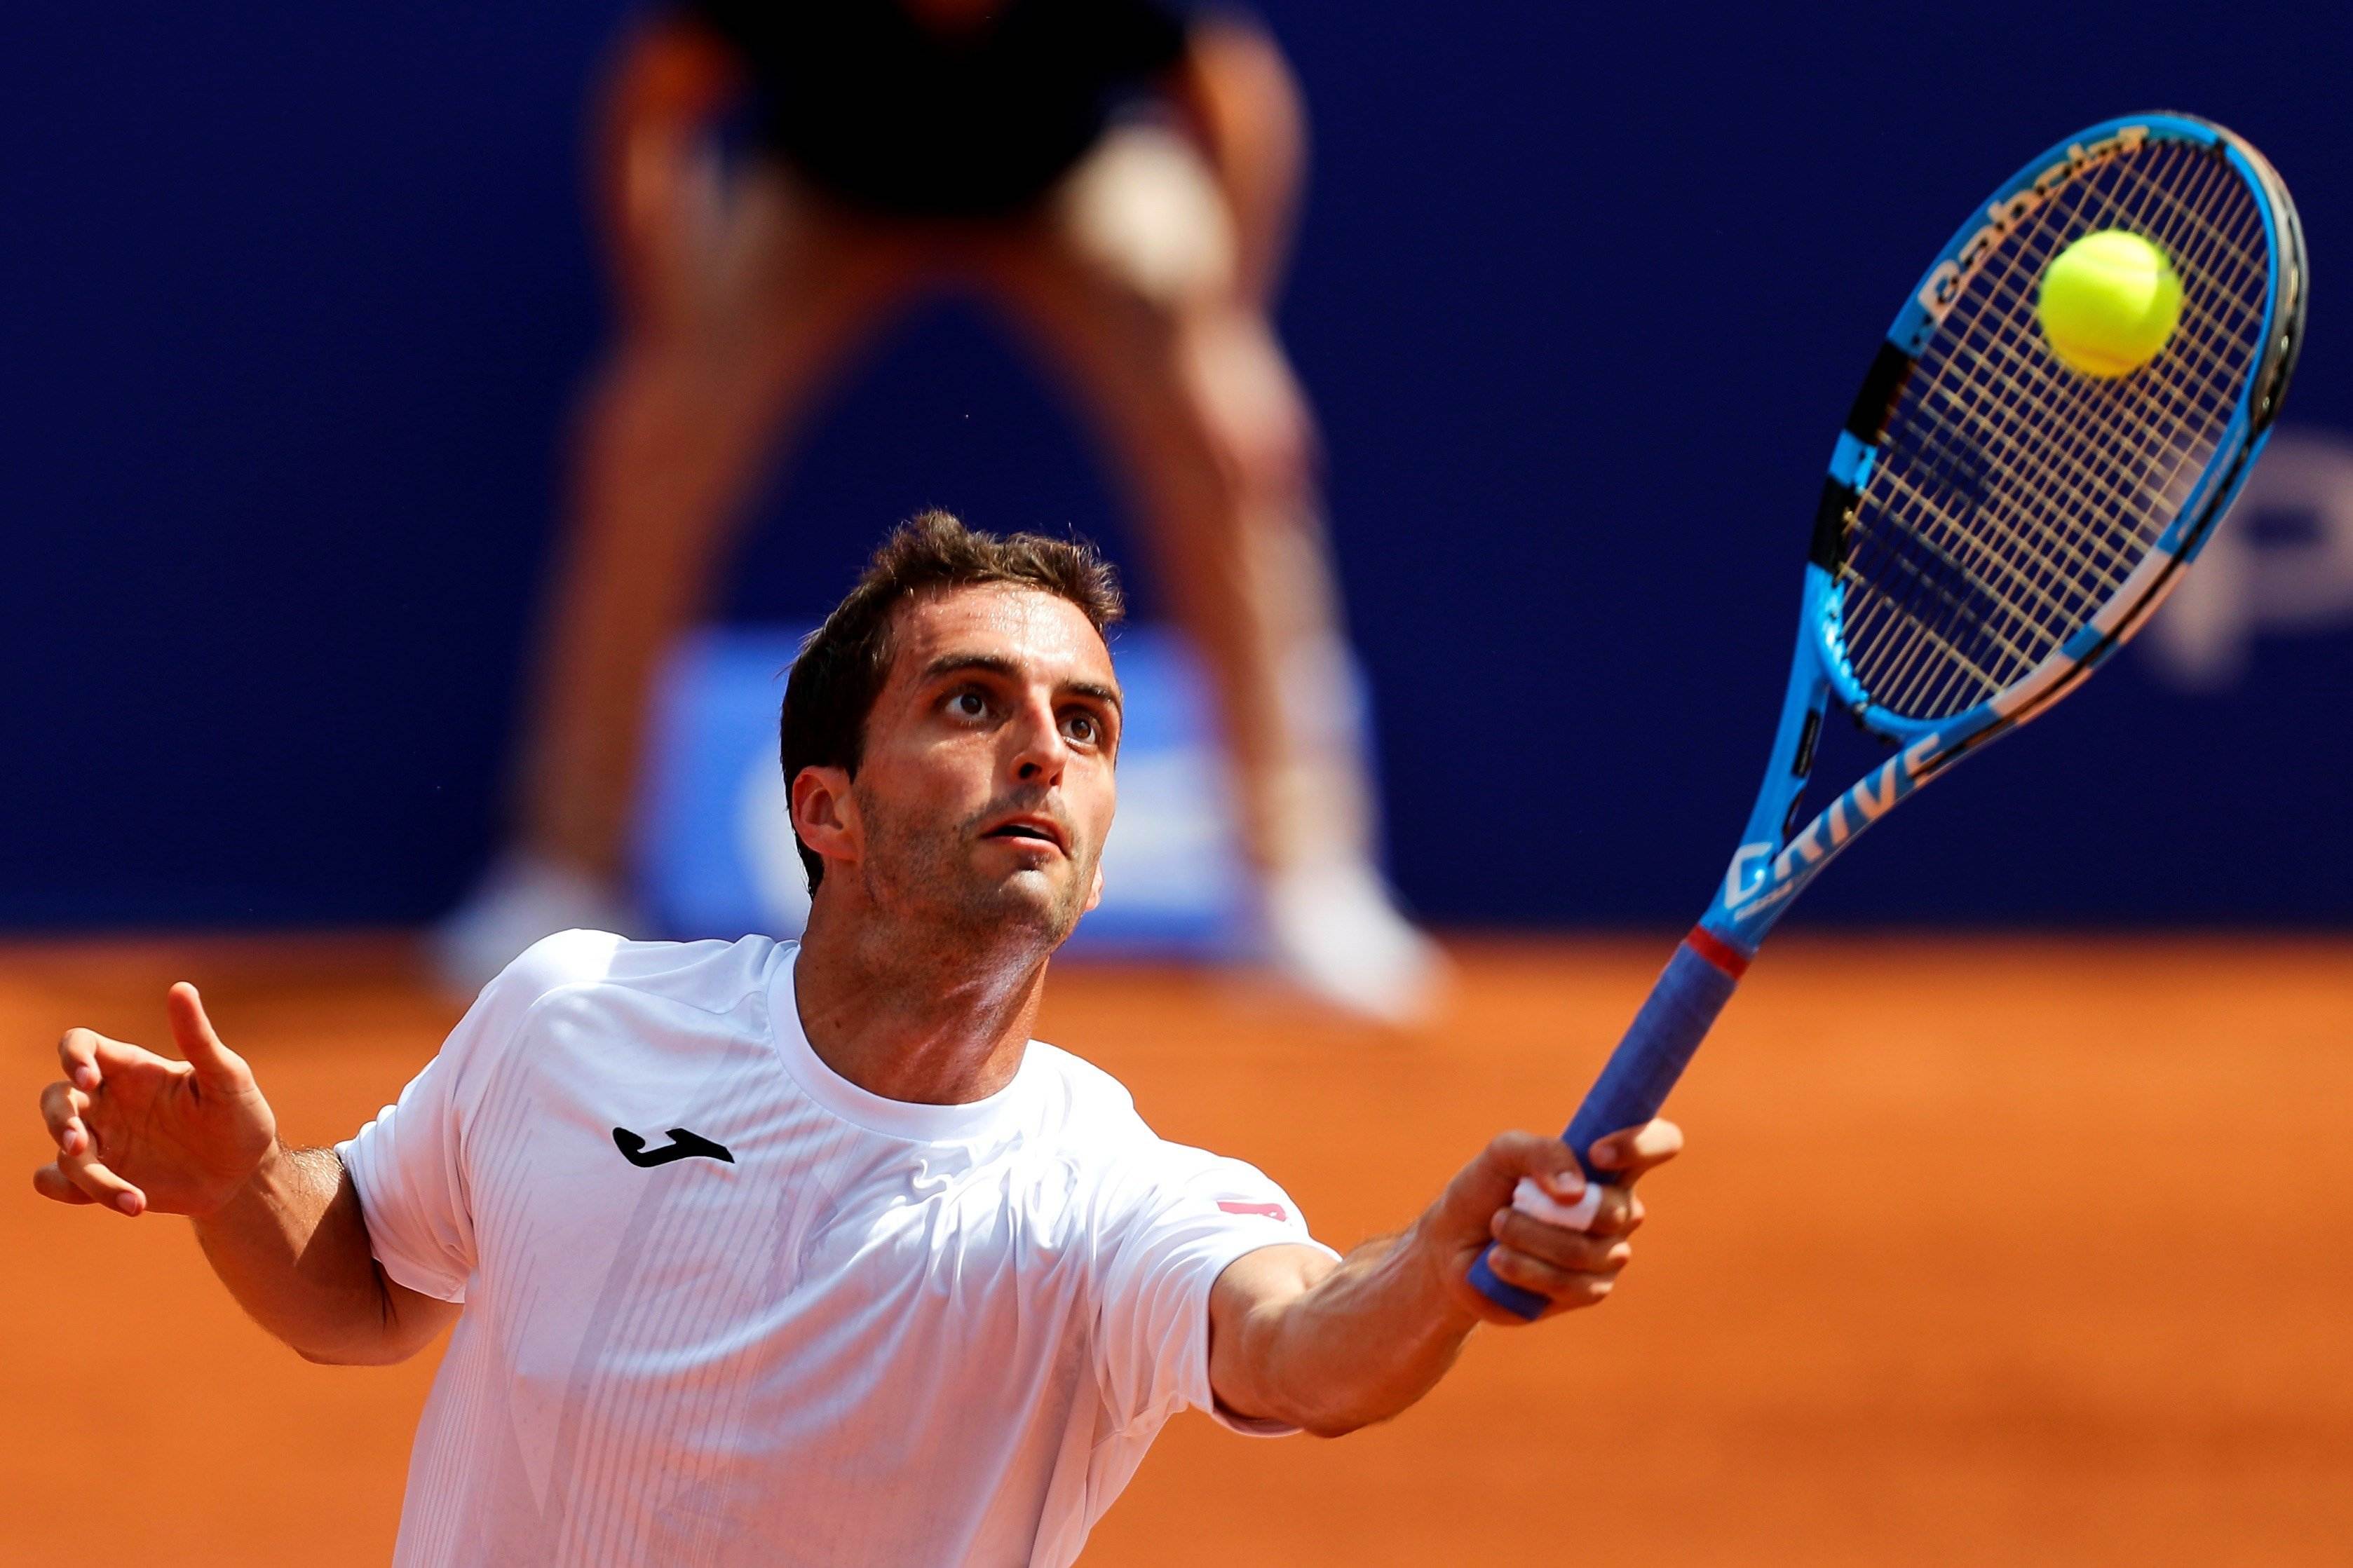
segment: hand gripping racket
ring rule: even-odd
[[[2097,124],[2037,157],[1995,192],[1936,257],[1889,329],[1833,447],[1805,571],[1796,652],[1767,773],[1746,831],[1710,906],[1676,951],[1564,1135],[1596,1184],[1614,1179],[1589,1167],[1595,1140],[1655,1116],[1767,934],[1797,895],[1849,842],[1932,776],[2055,704],[2133,634],[2183,574],[2241,487],[2263,444],[2294,367],[2306,311],[2305,250],[2298,219],[2281,180],[2256,150],[2225,129],[2187,115],[2151,112]],[[2055,359],[2037,323],[2037,285],[2052,257],[2084,234],[2119,227],[2140,235],[2168,257],[2183,285],[2179,324],[2154,361],[2114,380],[2082,375]],[[1825,711],[1831,700],[1898,751],[1806,821],[1799,810]],[[1482,1294],[1531,1319],[1547,1303],[1492,1273],[1487,1249],[1470,1274]],[[1524,1181],[1514,1205],[1541,1217],[1580,1226],[1590,1215],[1558,1205]]]

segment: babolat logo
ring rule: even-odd
[[[1941,738],[1932,735],[1916,742],[1843,793],[1778,852],[1770,843],[1742,844],[1736,852],[1726,874],[1723,900],[1727,910],[1746,919],[1795,894],[1805,879],[1801,874],[1822,863],[1856,834],[1883,815],[1920,783],[1925,769],[1942,746]]]
[[[1933,320],[1941,322],[1957,300],[1968,280],[2006,237],[2060,189],[2093,169],[2138,149],[2148,138],[2147,126],[2125,126],[2110,136],[2090,143],[2071,143],[2065,158],[2042,171],[2027,185],[1987,208],[1989,222],[1970,235],[1955,254],[1932,270],[1915,299]]]

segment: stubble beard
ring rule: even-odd
[[[954,826],[902,816],[885,803],[860,792],[858,806],[869,830],[860,869],[870,907],[887,913],[902,926],[906,939],[978,961],[989,954],[1016,963],[1049,955],[1068,938],[1080,918],[1093,867],[1065,856],[1057,879],[1051,860],[1039,869],[993,873],[982,871],[973,853],[977,826],[1020,808],[1019,804],[997,800]]]

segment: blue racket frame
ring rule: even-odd
[[[1804,580],[1796,649],[1767,772],[1744,833],[1709,907],[1680,944],[1563,1135],[1593,1183],[1611,1184],[1618,1174],[1592,1168],[1591,1145],[1609,1133],[1644,1123],[1657,1114],[1766,937],[1799,893],[1862,832],[1950,764],[2040,713],[2124,644],[2176,583],[2227,511],[2265,442],[2301,346],[2306,289],[2302,228],[2283,184],[2261,154],[2228,130],[2187,113],[2154,112],[2104,121],[2049,148],[2004,183],[1938,254],[1894,320],[1833,449]],[[1874,704],[1860,687],[1841,643],[1842,591],[1833,576],[1844,529],[1885,446],[1885,426],[1906,378],[1974,271],[2014,226],[2058,189],[2119,153],[2165,141],[2192,144],[2229,162],[2257,202],[2273,235],[2262,351],[2211,459],[2176,518],[2097,616],[2018,682],[1989,701],[1936,721],[1903,716]],[[1895,743],[1896,752],[1800,826],[1795,824],[1820,729],[1833,699],[1865,729]],[[1538,1317],[1550,1302],[1493,1275],[1489,1246],[1472,1267],[1471,1280],[1489,1300],[1525,1319]]]

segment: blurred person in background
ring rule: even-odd
[[[437,938],[442,971],[455,986],[476,986],[536,938],[572,925],[628,930],[624,859],[655,674],[665,650],[707,610],[714,578],[772,451],[788,444],[847,359],[921,292],[948,285],[976,290],[1008,315],[1067,380],[1131,481],[1178,616],[1206,659],[1223,723],[1268,960],[1305,992],[1350,1013],[1402,1022],[1428,1009],[1441,969],[1434,948],[1400,916],[1374,863],[1375,805],[1317,487],[1314,423],[1269,318],[1291,237],[1303,160],[1303,110],[1286,61],[1258,25],[1145,0],[850,0],[823,7],[759,0],[689,0],[642,20],[621,47],[596,124],[596,191],[619,293],[619,334],[590,392],[576,437],[568,529],[529,713],[514,839]],[[720,129],[748,109],[757,153],[730,159]]]

